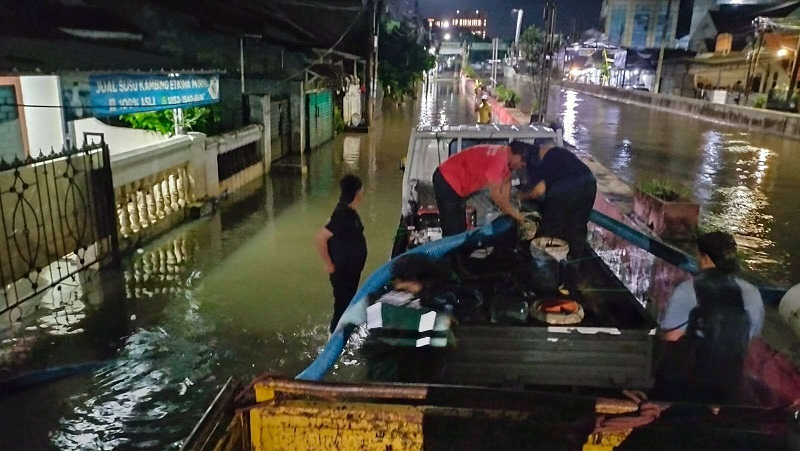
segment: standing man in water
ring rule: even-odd
[[[481,98],[481,103],[476,106],[475,110],[478,116],[478,124],[490,124],[492,120],[492,108],[488,101],[488,95],[484,94]]]
[[[328,331],[333,332],[345,310],[356,293],[367,256],[367,248],[364,232],[364,228],[356,209],[363,200],[364,192],[361,180],[354,175],[345,175],[340,182],[341,193],[339,201],[332,214],[329,221],[317,234],[315,240],[318,252],[324,263],[333,288],[334,300],[333,316]]]

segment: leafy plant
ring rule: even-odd
[[[762,109],[766,107],[767,100],[765,96],[759,96],[755,99],[754,104],[754,108]]]
[[[174,119],[172,110],[161,110],[159,111],[126,114],[119,117],[120,121],[128,124],[132,128],[136,129],[154,131],[164,135],[174,135]],[[183,109],[183,119],[179,125],[184,128],[189,130],[202,132],[208,134],[213,134],[219,131],[218,127],[220,120],[220,112],[218,107],[194,107]]]
[[[346,125],[344,121],[342,112],[338,105],[334,107],[334,125],[336,133],[340,133],[344,130]]]
[[[477,75],[475,71],[472,67],[468,66],[466,66],[463,70],[464,75],[468,78],[472,79],[476,79]]]
[[[520,99],[519,95],[513,90],[508,88],[503,85],[498,85],[495,90],[496,98],[506,106],[513,108]]]
[[[667,202],[684,201],[691,199],[691,191],[684,185],[678,184],[669,179],[655,179],[642,183],[638,186],[639,190]]]

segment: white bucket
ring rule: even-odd
[[[788,290],[781,300],[779,307],[779,314],[796,335],[800,336],[800,284],[797,284]]]
[[[561,239],[548,237],[539,237],[531,241],[531,248],[537,248],[545,252],[557,261],[561,262],[566,260],[569,250],[569,246],[567,242]]]

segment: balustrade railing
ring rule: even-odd
[[[120,187],[116,188],[116,204],[119,230],[122,237],[129,238],[157,225],[175,214],[183,211],[194,200],[185,165],[169,169]]]

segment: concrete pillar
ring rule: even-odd
[[[269,172],[271,165],[272,158],[271,151],[271,118],[270,114],[271,98],[269,95],[264,95],[248,94],[249,114],[247,115],[250,124],[255,124],[262,125],[262,134],[257,144],[259,151],[262,155],[265,174]]]
[[[215,149],[206,149],[206,134],[194,132],[188,132],[193,141],[190,148],[191,156],[189,162],[187,171],[192,184],[192,192],[196,200],[207,198],[213,198],[219,196],[219,185],[217,155]]]
[[[306,108],[305,87],[305,83],[301,82],[300,85],[300,91],[299,104],[300,114],[299,123],[300,127],[299,146],[299,151],[302,156],[306,148],[306,123],[307,117]]]

